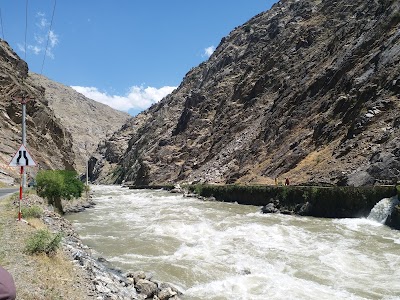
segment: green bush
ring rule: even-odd
[[[55,235],[51,234],[48,230],[44,229],[39,229],[33,236],[29,238],[26,244],[25,249],[26,253],[33,254],[46,253],[47,255],[51,255],[55,254],[60,245],[62,237],[62,233],[58,233]]]
[[[37,206],[33,206],[29,207],[23,207],[21,208],[22,216],[25,218],[40,218],[42,215],[43,211],[41,207]]]
[[[73,171],[69,171],[63,170],[64,171],[59,171],[63,177],[64,178],[65,188],[62,195],[64,199],[80,198],[84,189],[84,184],[78,179],[78,175],[77,172]]]
[[[286,200],[288,196],[289,192],[289,188],[288,188],[285,186],[284,185],[281,189],[281,198],[282,196],[283,200]]]
[[[61,199],[65,199],[80,198],[84,189],[84,184],[78,179],[78,175],[75,171],[57,170],[48,170],[44,171],[40,171],[36,176],[37,190],[38,195],[47,199],[49,204],[53,205],[57,208],[60,213],[63,213],[63,207],[62,209]]]

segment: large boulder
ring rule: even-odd
[[[144,279],[139,279],[137,283],[135,284],[135,288],[138,293],[144,295],[146,295],[147,298],[151,298],[152,297],[158,293],[158,288],[157,284],[151,281]]]

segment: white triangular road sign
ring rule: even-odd
[[[20,147],[14,156],[9,165],[10,166],[18,167],[21,166],[36,166],[36,164],[24,145],[21,145]]]

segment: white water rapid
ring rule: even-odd
[[[114,186],[92,186],[96,208],[68,216],[85,243],[123,271],[136,271],[141,270],[154,274],[154,279],[174,283],[184,291],[183,300],[213,300],[318,299],[382,299],[389,300],[400,299],[400,231],[392,230],[376,221],[365,219],[323,219],[273,214],[261,214],[259,207],[238,205],[232,203],[206,202],[163,191],[131,190]]]
[[[396,196],[389,198],[385,198],[378,202],[373,208],[370,213],[368,217],[368,219],[377,221],[378,222],[382,224],[384,224],[387,218],[391,213],[396,205],[399,204],[398,196],[396,194]]]

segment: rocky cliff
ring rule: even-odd
[[[9,46],[6,41],[0,41],[0,178],[0,182],[11,184],[18,176],[19,169],[8,167],[9,162],[21,144],[21,124],[22,114],[21,105],[16,98],[23,96],[33,99],[27,103],[27,147],[33,157],[40,168],[67,169],[74,169],[78,171],[82,171],[85,158],[95,149],[97,144],[110,133],[116,130],[129,119],[128,115],[117,111],[84,97],[70,88],[51,81],[41,76],[28,73],[28,66]],[[28,173],[37,173],[38,167],[28,169]]]
[[[235,182],[272,183],[275,177],[289,177],[293,183],[317,183],[364,185],[400,178],[400,28],[399,0],[379,0],[373,1],[281,0],[269,10],[256,16],[224,37],[210,59],[188,72],[180,86],[171,94],[127,124],[107,142],[100,145],[97,154],[91,159],[92,179],[110,182],[130,181],[136,184],[155,184],[171,182],[196,182],[231,183]]]

